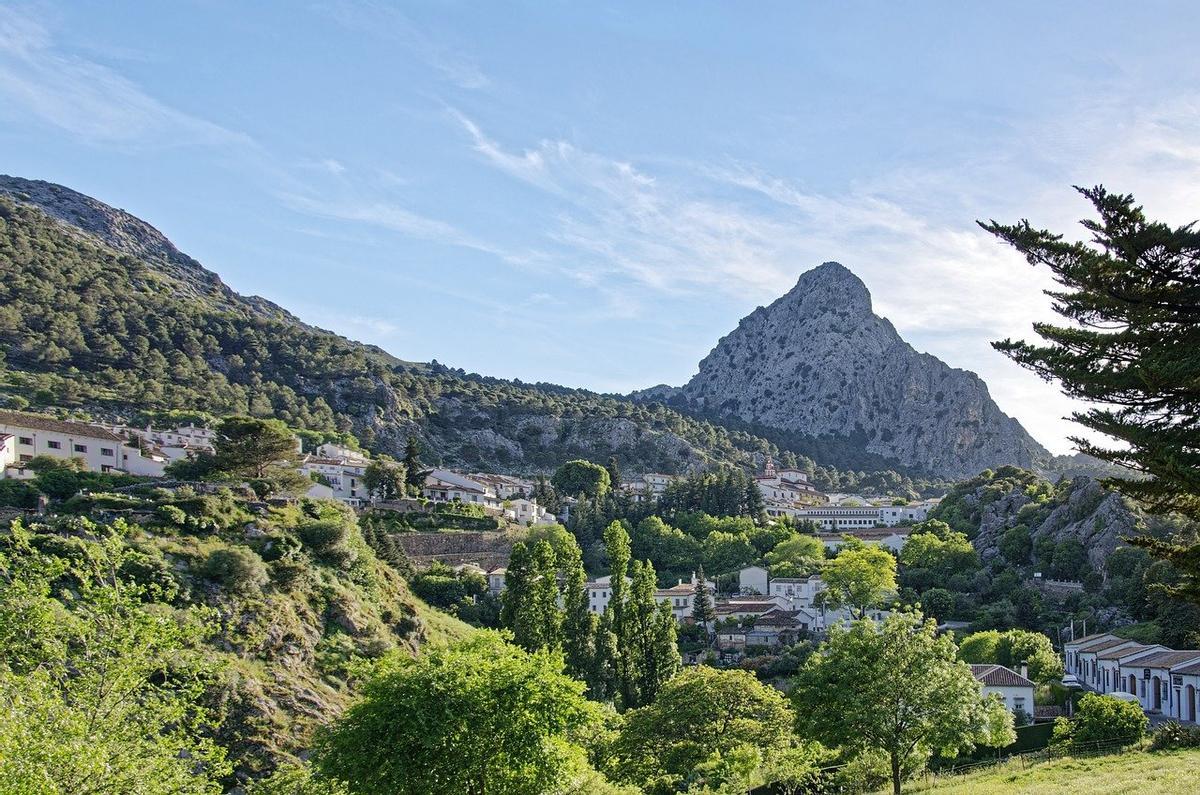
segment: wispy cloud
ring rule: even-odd
[[[187,145],[254,146],[249,137],[170,106],[145,93],[139,86],[101,64],[61,51],[48,29],[34,18],[11,7],[0,7],[0,105],[10,108],[10,112],[30,113],[46,123],[64,130],[89,143],[114,145],[164,147]]]
[[[396,43],[435,70],[447,81],[463,89],[476,90],[488,87],[492,82],[469,55],[434,38],[415,24],[407,15],[392,5],[374,0],[336,0],[318,4],[317,8],[347,29],[382,37]]]

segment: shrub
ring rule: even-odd
[[[269,580],[266,566],[260,557],[251,550],[241,547],[217,549],[208,556],[203,568],[203,575],[208,579],[219,583],[229,591],[241,594],[251,594],[260,590]]]
[[[349,529],[344,522],[337,519],[320,519],[306,521],[300,524],[296,531],[302,542],[307,546],[319,551],[327,550],[344,542],[348,535]]]
[[[1076,745],[1113,741],[1131,744],[1143,738],[1149,725],[1149,720],[1139,704],[1093,693],[1086,693],[1079,702],[1073,721],[1060,718],[1056,720],[1052,743],[1058,744],[1069,743]]]
[[[180,527],[184,526],[187,522],[188,517],[185,511],[176,506],[163,504],[158,506],[155,510],[155,517],[169,525]]]
[[[1200,726],[1185,726],[1177,721],[1172,720],[1161,725],[1152,735],[1151,750],[1162,750],[1196,748],[1200,748]]]

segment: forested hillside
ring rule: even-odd
[[[273,416],[302,429],[350,431],[374,448],[398,453],[408,435],[416,434],[442,463],[499,470],[547,470],[574,456],[602,460],[614,454],[629,471],[683,471],[713,462],[749,464],[755,454],[778,451],[763,439],[679,414],[659,405],[644,405],[579,390],[472,376],[440,366],[407,364],[374,348],[304,324],[267,301],[239,296],[142,222],[64,188],[42,186],[44,195],[15,194],[20,201],[0,198],[0,387],[17,404],[76,407],[101,415],[170,409]],[[23,200],[72,209],[57,213],[89,230],[52,218]],[[77,210],[86,200],[90,215]]]

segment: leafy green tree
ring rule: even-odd
[[[526,650],[533,651],[544,648],[556,648],[561,645],[563,615],[559,606],[558,569],[556,556],[548,541],[540,540],[530,549],[523,541],[514,545],[506,577],[506,587],[502,597],[501,621],[512,630],[514,642]]]
[[[206,684],[218,673],[214,664],[197,647],[212,630],[211,617],[203,610],[152,610],[145,602],[173,596],[154,586],[143,586],[121,577],[131,554],[122,538],[130,532],[121,522],[102,530],[83,519],[78,527],[99,539],[80,542],[81,555],[73,562],[40,553],[30,545],[31,534],[17,521],[0,552],[0,737],[0,791],[18,793],[219,793],[218,779],[229,772],[223,752],[204,737],[214,725],[200,704]]]
[[[953,531],[949,526],[936,521],[916,526],[900,552],[900,562],[905,568],[901,573],[901,580],[907,585],[920,590],[949,582],[955,575],[973,572],[979,568],[979,557],[973,546],[964,534]],[[927,528],[934,524],[941,525],[940,532],[931,532]]]
[[[586,575],[578,545],[574,545],[563,563],[564,584],[562,632],[564,654],[567,673],[577,679],[585,682],[591,695],[599,700],[603,699],[606,693],[606,682],[597,677],[597,636],[600,630],[598,616],[589,609]]]
[[[921,604],[923,611],[930,617],[940,621],[944,621],[950,618],[954,609],[955,599],[953,593],[944,588],[930,588],[921,595]]]
[[[825,548],[821,540],[813,536],[798,534],[776,545],[772,551],[766,554],[765,559],[774,577],[793,577],[806,576],[818,572],[825,561]]]
[[[621,682],[622,707],[636,707],[651,703],[661,688],[678,670],[680,658],[677,646],[677,623],[669,603],[659,602],[655,597],[656,584],[653,566],[648,562],[634,561],[631,567],[631,578],[628,597],[622,606],[624,635],[617,638],[622,647],[622,655],[627,658],[626,678]]]
[[[869,608],[877,606],[897,589],[896,572],[896,559],[887,551],[880,547],[849,539],[835,558],[826,563],[822,576],[826,586],[826,604],[831,607],[848,607],[856,617],[862,618]]]
[[[745,533],[733,533],[716,530],[709,533],[703,543],[703,556],[705,565],[712,571],[722,574],[739,570],[756,561],[759,556]]]
[[[960,658],[969,663],[980,664],[993,663],[1016,669],[1023,664],[1028,666],[1029,677],[1035,682],[1046,683],[1062,677],[1064,671],[1061,659],[1054,650],[1049,637],[1039,632],[1013,629],[1002,632],[991,630],[973,633],[964,638],[959,648]]]
[[[1010,564],[1021,566],[1029,563],[1033,545],[1029,528],[1023,524],[1019,524],[1003,532],[998,546],[1001,553]]]
[[[922,621],[919,613],[895,613],[880,624],[866,620],[854,622],[848,630],[833,626],[827,640],[796,675],[791,692],[800,734],[830,745],[863,752],[880,751],[888,755],[894,794],[901,791],[902,772],[936,752],[951,756],[987,739],[984,702],[969,666],[956,658],[957,650],[951,638],[937,635],[935,621]]]
[[[1073,439],[1080,451],[1128,468],[1148,478],[1118,480],[1121,490],[1162,512],[1173,511],[1200,518],[1200,364],[1200,235],[1191,224],[1176,228],[1149,220],[1130,195],[1111,194],[1099,186],[1078,191],[1091,202],[1099,218],[1082,222],[1092,235],[1090,242],[1071,242],[1046,230],[1035,230],[1027,220],[1011,226],[992,222],[980,225],[1021,252],[1032,265],[1048,267],[1061,288],[1048,293],[1055,309],[1070,325],[1035,324],[1034,329],[1046,344],[1039,345],[1008,339],[993,344],[996,349],[1045,378],[1056,380],[1067,395],[1098,407],[1074,413],[1071,418],[1085,427],[1118,442],[1106,448],[1082,438]],[[1175,592],[1200,603],[1200,546],[1194,539],[1175,544],[1159,541],[1144,542],[1157,554],[1171,560],[1187,574]]]
[[[558,493],[571,496],[582,494],[593,499],[603,498],[611,487],[609,472],[602,466],[586,460],[576,459],[565,463],[557,469],[552,478],[552,484]]]
[[[484,630],[452,646],[432,649],[416,660],[401,660],[365,683],[362,699],[317,737],[313,760],[321,773],[344,783],[348,793],[389,793],[421,795],[438,791],[480,795],[487,793],[543,793],[569,782],[587,772],[586,753],[577,741],[598,730],[599,710],[583,697],[584,686],[562,673],[561,655],[545,650],[529,653],[505,642],[499,634]]]
[[[364,471],[363,482],[370,493],[377,498],[386,501],[395,500],[404,497],[406,493],[407,475],[404,465],[385,455],[379,455],[370,462]]]
[[[666,684],[652,704],[627,712],[618,737],[610,747],[606,767],[611,778],[640,785],[649,794],[678,792],[686,786],[701,766],[715,754],[727,755],[746,745],[758,751],[752,770],[761,768],[764,757],[776,755],[799,744],[793,732],[794,715],[785,698],[778,690],[761,683],[750,672],[697,666],[689,668]],[[708,783],[714,778],[709,770]]]

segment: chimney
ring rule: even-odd
[[[1020,666],[1020,675],[1024,678],[1028,678],[1028,665],[1023,662]]]

